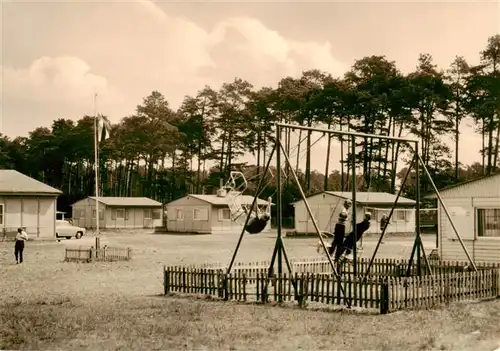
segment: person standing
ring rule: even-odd
[[[389,218],[387,214],[383,214],[383,215],[380,221],[380,231],[385,234],[386,228],[388,226],[389,222]],[[382,241],[379,243],[384,244],[384,242]]]
[[[18,228],[16,236],[15,247],[15,252],[16,264],[24,262],[23,261],[23,253],[25,245],[25,241],[29,240],[28,239],[28,236],[26,232],[23,228]]]

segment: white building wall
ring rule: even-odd
[[[39,198],[24,198],[22,202],[22,209],[23,207],[22,215],[22,222],[24,227],[28,230],[34,233],[38,233],[38,230],[33,230],[34,228],[38,228],[38,220],[39,202]]]
[[[318,194],[308,198],[308,203],[318,224],[320,231],[332,231],[334,226],[338,219],[338,216],[342,210],[345,199],[333,195],[325,194]],[[415,232],[415,210],[403,210],[406,216],[401,220],[396,213],[400,210],[396,209],[387,228],[386,233],[406,233]],[[316,233],[315,228],[306,208],[304,201],[300,201],[295,204],[295,231],[301,233]],[[362,219],[366,211],[373,213],[370,227],[366,233],[381,233],[379,221],[381,217],[380,211],[389,214],[390,207],[382,211],[368,207],[358,205],[356,213],[356,222],[359,223]]]
[[[191,234],[211,234],[211,215],[212,217],[211,205],[206,202],[200,200],[192,197],[184,197],[172,202],[167,205],[167,232],[171,232]],[[194,210],[196,209],[201,210],[206,216],[202,219],[194,220]],[[182,218],[178,217],[178,212],[182,213]]]
[[[240,234],[242,230],[245,219],[242,215],[236,222],[229,219],[224,219],[220,212],[224,210],[229,210],[229,206],[216,206],[196,198],[187,196],[167,204],[167,232],[171,232],[191,234]],[[200,219],[194,219],[194,210],[203,212],[203,217]],[[267,232],[271,230],[271,221],[269,221],[267,226],[263,232]],[[182,219],[177,215],[180,211],[182,214]]]
[[[223,219],[220,211],[226,210],[226,212],[229,208],[225,206],[212,206],[211,234],[219,234],[223,233],[232,234],[241,234],[244,224],[246,220],[246,215],[243,215],[235,221],[228,219]],[[261,233],[271,232],[271,220],[269,220],[265,228]]]
[[[482,208],[496,208],[500,209],[500,176],[494,176],[488,178],[469,183],[447,190],[441,192],[440,194],[447,209],[460,236],[472,259],[478,262],[489,262],[500,263],[500,237],[478,237],[477,232],[477,209]],[[439,249],[442,260],[450,260],[467,261],[467,257],[454,231],[451,223],[442,206],[438,200],[439,244]]]
[[[140,207],[126,206],[122,207],[114,206],[109,206],[99,201],[99,223],[100,229],[129,229],[152,228],[162,225],[163,211],[161,207]],[[96,228],[97,220],[94,216],[94,212],[96,209],[96,200],[89,198],[85,198],[73,204],[72,207],[73,218],[72,219],[74,224],[86,228]],[[160,213],[160,219],[148,219],[144,217],[144,209],[151,209]],[[128,218],[113,218],[112,213],[114,209],[122,209],[128,211]]]
[[[56,199],[46,199],[40,198],[39,206],[39,227],[40,237],[55,237],[55,231],[56,209]]]
[[[12,228],[16,228],[21,226],[22,222],[22,214],[21,216],[22,208],[22,198],[7,198],[4,200],[5,208],[5,213],[6,213],[4,222],[6,227]]]
[[[30,197],[10,196],[8,197],[0,197],[0,202],[4,207],[4,216],[3,223],[0,227],[1,232],[5,231],[11,235],[16,232],[18,227],[25,227],[28,234],[31,238],[50,238],[55,237],[56,197]]]

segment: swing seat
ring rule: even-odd
[[[353,254],[352,252],[348,255],[343,255],[343,258],[346,262],[351,263],[353,262]],[[363,247],[358,247],[357,250],[357,259],[360,259],[362,256],[363,251]]]
[[[270,216],[266,214],[264,214],[264,215],[256,217],[251,218],[245,229],[249,234],[257,234],[262,232],[265,228],[270,218]]]
[[[323,247],[320,240],[319,242],[318,240],[317,249],[317,253],[324,253],[323,251]],[[325,243],[326,248],[329,250],[331,248],[331,244]]]

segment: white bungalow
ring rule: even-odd
[[[99,197],[99,226],[103,229],[111,229],[154,228],[161,225],[162,221],[162,203],[146,197]],[[72,220],[74,225],[86,228],[95,228],[97,224],[96,215],[96,197],[87,197],[72,204]]]
[[[197,234],[208,234],[225,233],[232,234],[241,233],[242,227],[241,221],[235,221],[231,220],[231,213],[229,207],[227,198],[223,196],[213,195],[204,195],[190,194],[167,204],[167,212],[166,231],[174,233]],[[248,206],[252,205],[254,197],[247,195],[242,195],[237,199],[240,204]],[[268,205],[268,202],[262,199],[258,199],[257,206],[263,208]],[[268,232],[271,228],[270,220],[263,232]]]
[[[465,246],[474,261],[500,263],[500,174],[496,174],[468,181],[439,190],[440,195]],[[452,260],[467,261],[467,257],[447,216],[442,205],[438,202],[438,246],[440,257],[444,260]],[[429,198],[436,198],[435,194],[427,196]]]
[[[331,231],[332,226],[336,223],[339,214],[343,207],[344,200],[352,200],[352,192],[326,191],[306,198],[321,231]],[[396,195],[380,192],[356,192],[356,199],[357,206],[356,219],[358,223],[362,220],[364,213],[368,211],[372,214],[372,218],[371,225],[366,234],[375,233],[381,233],[380,226],[380,220],[384,214],[388,215],[396,199]],[[390,222],[386,230],[386,234],[393,233],[415,233],[415,209],[416,201],[404,197],[400,197]],[[302,234],[315,233],[315,229],[311,219],[307,211],[304,200],[293,203],[295,210],[295,231]]]
[[[3,237],[10,237],[15,236],[18,227],[25,227],[28,234],[31,238],[55,238],[56,210],[57,197],[63,192],[14,170],[8,170],[0,170],[0,232]]]

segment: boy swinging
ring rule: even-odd
[[[348,221],[350,209],[351,207],[351,203],[348,199],[344,203],[344,207],[339,214],[338,220],[335,226],[333,231],[334,237],[331,245],[329,251],[330,256],[332,256],[336,250],[338,251],[342,245],[344,240],[345,234],[350,228],[350,221]]]
[[[335,255],[335,261],[338,261],[345,251],[345,258],[349,261],[352,259],[351,254],[357,244],[357,242],[361,239],[363,235],[370,227],[371,213],[365,212],[364,218],[362,222],[356,224],[356,244],[354,241],[354,233],[352,232],[347,236],[341,246],[336,250]]]

